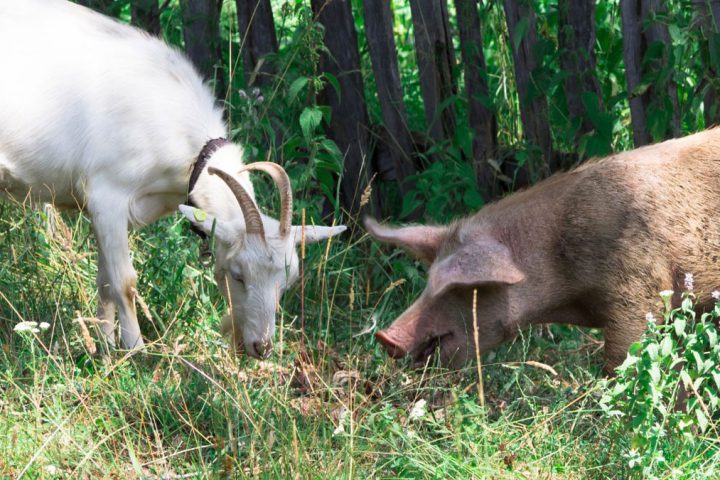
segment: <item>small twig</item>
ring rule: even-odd
[[[558,375],[557,371],[552,367],[544,363],[539,362],[530,360],[523,362],[527,365],[529,365],[546,371],[550,373],[554,376]]]
[[[472,307],[473,323],[473,328],[477,368],[478,380],[477,387],[480,404],[483,409],[485,407],[484,390],[481,358],[479,348],[479,334],[477,322],[477,289],[473,289],[473,303]]]
[[[153,325],[155,324],[148,306],[144,299],[134,287],[133,289],[133,293],[136,299],[140,306],[143,313],[147,320],[151,322]]]
[[[305,341],[305,281],[304,270],[305,248],[305,238],[306,216],[306,211],[303,207],[301,218],[301,257],[300,261],[301,301],[301,345],[304,351]]]
[[[360,332],[356,334],[353,335],[352,338],[357,338],[372,332],[376,327],[377,325],[377,316],[374,314],[371,316],[372,324],[364,329]]]
[[[81,316],[79,311],[75,311],[76,319],[73,321],[79,325],[82,338],[85,346],[88,352],[91,356],[95,355],[97,351],[97,347],[90,333],[84,318]]]

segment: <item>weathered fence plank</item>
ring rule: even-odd
[[[390,3],[386,0],[363,0],[365,29],[383,120],[388,146],[393,163],[396,178],[402,194],[415,187],[408,177],[416,173],[412,158],[414,150],[411,134],[408,125],[399,70],[397,53],[393,33],[393,15]]]
[[[180,0],[183,22],[183,35],[185,43],[185,51],[198,70],[205,78],[214,82],[216,96],[224,99],[226,91],[221,58],[219,20],[220,9],[222,4],[221,0]]]
[[[161,35],[160,14],[160,7],[157,0],[131,0],[131,9],[132,23],[136,26],[156,36]]]
[[[321,71],[330,73],[337,79],[340,87],[338,92],[332,85],[327,85],[320,96],[321,103],[329,105],[332,111],[332,121],[328,127],[327,135],[335,141],[343,155],[344,161],[344,172],[341,183],[341,200],[344,207],[354,214],[360,210],[361,196],[370,179],[370,162],[368,157],[368,120],[356,33],[350,0],[312,0],[311,5],[316,18],[325,28],[324,42],[328,50],[321,56],[320,65]],[[374,211],[375,205],[370,203],[370,208]]]
[[[650,143],[651,139],[647,115],[648,108],[653,101],[657,102],[660,95],[667,95],[672,107],[671,118],[663,138],[669,135],[680,136],[680,111],[676,85],[669,74],[664,86],[667,90],[663,93],[655,90],[658,85],[649,85],[643,82],[647,73],[655,73],[667,68],[670,60],[670,37],[667,26],[656,18],[664,13],[664,5],[658,0],[620,0],[623,37],[623,47],[628,95],[630,104],[634,142],[636,147]],[[649,46],[662,43],[663,51],[661,56],[643,65],[643,61]]]
[[[571,122],[579,126],[576,136],[576,140],[594,129],[582,100],[582,93],[589,92],[594,94],[598,102],[597,108],[602,109],[602,96],[599,83],[595,74],[596,67],[595,46],[596,39],[595,18],[595,0],[559,0],[558,4],[559,16],[559,40],[561,67],[567,74],[564,83],[565,93]]]
[[[491,104],[486,75],[486,64],[483,49],[483,41],[477,0],[455,0],[458,24],[468,110],[469,126],[473,133],[473,157],[478,185],[487,198],[495,197],[495,174],[487,160],[494,158],[496,151],[496,120]]]
[[[273,66],[266,56],[277,53],[278,45],[273,16],[270,0],[236,0],[236,4],[238,23],[238,29],[240,36],[244,67],[246,85],[256,84],[261,85],[267,85],[272,81]]]
[[[452,75],[455,61],[446,0],[410,0],[411,11],[414,28],[415,47],[428,130],[431,137],[437,142],[452,138],[455,128],[455,114],[453,106],[445,102],[458,92]]]
[[[693,0],[696,18],[695,20],[700,27],[708,53],[709,62],[706,66],[703,81],[704,91],[704,118],[706,127],[720,125],[720,65],[715,61],[718,57],[716,52],[720,52],[720,0]]]
[[[530,172],[531,176],[546,175],[553,169],[553,153],[551,131],[550,133],[547,99],[544,92],[539,92],[533,81],[533,73],[539,64],[535,54],[537,50],[537,36],[536,15],[531,4],[528,0],[504,0],[504,5],[512,52],[516,82],[520,106],[520,113],[526,139],[539,148],[543,158],[544,164],[540,172]]]

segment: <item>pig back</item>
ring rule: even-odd
[[[576,287],[604,299],[620,295],[624,297],[657,298],[657,292],[666,289],[681,290],[685,273],[694,273],[696,290],[706,293],[720,287],[720,272],[718,268],[720,249],[720,132],[715,129],[687,137],[642,148],[590,163],[572,172],[573,186],[564,201],[558,247],[559,259]]]

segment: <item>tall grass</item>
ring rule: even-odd
[[[417,265],[394,253],[387,253],[363,238],[353,245],[342,239],[307,250],[305,273],[305,332],[300,331],[300,285],[288,292],[280,316],[281,330],[273,357],[264,362],[233,355],[216,330],[225,307],[211,279],[211,270],[198,259],[198,243],[179,218],[170,218],[133,235],[131,241],[139,277],[139,292],[148,307],[147,316],[139,309],[143,332],[150,341],[145,352],[111,351],[109,355],[90,356],[80,323],[87,325],[93,342],[102,350],[102,338],[92,321],[96,301],[94,283],[96,251],[87,219],[79,215],[57,216],[51,211],[4,203],[0,217],[0,391],[0,476],[10,478],[205,478],[209,477],[318,478],[391,477],[602,478],[621,467],[607,452],[603,423],[596,404],[597,340],[573,330],[552,327],[553,336],[526,337],[484,358],[486,410],[477,403],[475,368],[454,373],[431,367],[421,371],[408,371],[403,364],[387,360],[371,337],[373,324],[387,324],[421,289]],[[12,329],[21,321],[49,322],[48,330],[17,332]],[[528,358],[556,368],[558,375],[524,362]]]

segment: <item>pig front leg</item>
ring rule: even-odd
[[[614,324],[605,328],[604,335],[605,342],[604,349],[604,373],[609,376],[615,376],[615,369],[625,361],[630,345],[641,337],[642,331],[632,331],[619,324]]]
[[[626,301],[614,302],[615,308],[605,325],[604,332],[604,358],[605,362],[604,371],[607,375],[614,376],[616,368],[624,362],[627,356],[630,345],[640,339],[646,328],[646,316],[648,312],[657,312],[659,307],[654,300],[641,301],[629,303]]]

